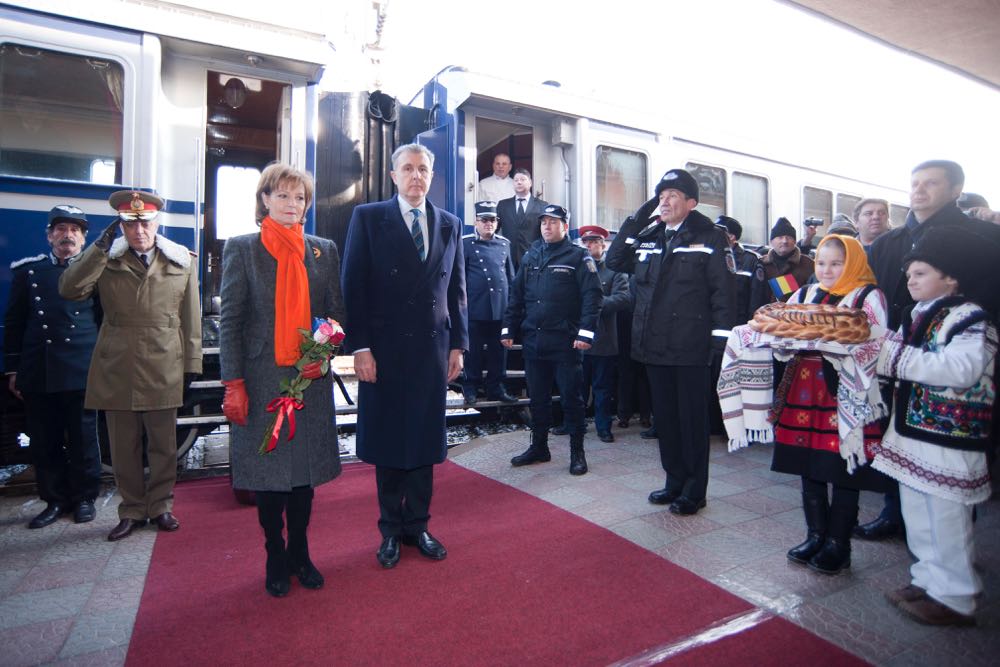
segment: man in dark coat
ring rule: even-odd
[[[964,172],[958,163],[945,160],[932,160],[916,165],[911,174],[910,211],[903,226],[892,229],[875,239],[869,249],[869,261],[880,289],[884,292],[887,302],[887,330],[897,331],[905,310],[914,303],[907,288],[903,260],[930,230],[960,225],[976,234],[991,250],[987,252],[994,257],[993,266],[1000,266],[1000,226],[967,217],[956,204],[964,186]],[[875,520],[855,527],[854,535],[863,539],[879,539],[897,534],[903,527],[897,489],[886,494],[884,508]],[[995,320],[1000,310],[1000,291],[992,284],[974,284],[962,286],[965,294],[985,307]]]
[[[360,382],[356,453],[361,460],[375,465],[380,515],[378,526],[383,539],[376,555],[381,566],[391,569],[399,560],[401,543],[417,546],[421,554],[438,561],[447,555],[445,548],[427,530],[433,485],[433,465],[446,459],[445,408],[447,385],[459,375],[468,343],[464,260],[461,239],[462,221],[425,199],[433,176],[433,156],[425,146],[408,143],[392,153],[392,175],[399,194],[389,200],[356,207],[350,221],[342,265],[342,285],[347,316],[345,345],[354,355],[355,372]]]
[[[497,210],[501,233],[511,241],[511,252],[515,270],[519,267],[523,255],[534,242],[540,238],[540,231],[538,223],[539,216],[548,203],[532,196],[532,180],[530,172],[523,168],[517,168],[513,177],[515,196],[498,201]]]
[[[96,517],[94,502],[99,492],[101,467],[95,411],[84,409],[86,377],[98,332],[99,307],[94,296],[81,301],[69,301],[58,294],[58,280],[69,265],[80,257],[89,224],[82,209],[59,204],[48,215],[47,238],[51,248],[49,253],[22,259],[11,264],[13,278],[5,319],[4,345],[5,367],[10,391],[24,402],[31,457],[34,466],[39,497],[46,502],[46,508],[29,522],[29,528],[36,529],[51,525],[62,514],[72,511],[75,523],[89,522]]]
[[[469,350],[466,355],[463,394],[467,404],[474,405],[478,400],[477,392],[483,385],[483,371],[486,370],[485,393],[488,400],[498,400],[504,403],[513,403],[517,400],[506,392],[502,382],[505,377],[506,351],[500,343],[500,332],[509,294],[509,287],[515,277],[509,240],[497,234],[497,202],[483,201],[475,204],[475,233],[463,236],[469,327]]]
[[[708,480],[709,441],[708,394],[710,386],[710,364],[714,350],[723,349],[734,322],[731,293],[733,276],[726,263],[728,239],[708,218],[696,210],[699,194],[698,184],[689,172],[676,168],[667,172],[655,188],[656,197],[644,204],[635,215],[624,222],[607,254],[607,267],[636,275],[632,347],[633,357],[645,364],[652,391],[654,420],[660,448],[661,464],[667,475],[665,487],[650,493],[649,502],[669,505],[672,513],[691,516],[704,507]]]
[[[800,287],[806,285],[814,273],[814,263],[808,255],[803,253],[796,244],[796,231],[788,219],[780,216],[770,233],[770,249],[761,261],[764,268],[765,278],[772,292],[770,301],[786,301]]]
[[[567,238],[569,214],[562,206],[549,204],[539,218],[541,239],[535,242],[524,256],[511,290],[509,303],[501,332],[501,339],[505,347],[511,348],[516,332],[521,335],[532,422],[531,444],[527,450],[510,461],[516,467],[551,460],[547,440],[551,417],[551,390],[554,382],[559,386],[561,403],[569,433],[571,454],[570,474],[584,475],[588,470],[584,452],[584,412],[582,396],[582,352],[592,347],[601,301],[601,291],[595,263],[587,251],[574,244]]]

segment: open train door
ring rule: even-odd
[[[450,125],[442,125],[416,135],[415,142],[428,148],[434,156],[434,174],[428,194],[428,198],[432,203],[449,211],[461,211],[462,203],[456,195],[461,189],[455,187],[456,166],[448,147],[452,142],[452,131]]]

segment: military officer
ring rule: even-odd
[[[91,296],[81,301],[66,301],[58,292],[59,278],[69,265],[79,259],[89,224],[83,211],[72,205],[58,205],[49,212],[46,232],[51,252],[22,259],[11,264],[13,274],[10,297],[6,311],[4,340],[5,366],[10,391],[24,402],[27,429],[39,496],[47,507],[29,522],[28,528],[37,529],[50,525],[63,514],[72,511],[75,523],[89,522],[96,517],[94,502],[99,491],[101,467],[94,410],[84,410],[85,379],[98,333],[99,307]]]
[[[176,412],[182,402],[185,374],[198,374],[202,371],[201,326],[196,265],[188,249],[158,234],[157,216],[164,203],[160,196],[147,192],[124,190],[113,193],[108,201],[119,216],[60,278],[60,293],[67,299],[85,299],[98,292],[105,313],[88,375],[85,407],[106,410],[115,479],[122,501],[118,508],[120,523],[107,535],[110,541],[123,539],[151,518],[163,532],[178,530],[179,522],[172,513],[174,484],[176,480]],[[143,480],[142,438],[144,431],[148,442],[149,482]],[[120,227],[124,237],[114,239]]]
[[[510,240],[496,234],[497,222],[497,204],[493,200],[475,203],[475,233],[463,236],[469,327],[469,350],[466,354],[463,392],[466,404],[473,405],[478,401],[477,391],[483,384],[482,373],[486,370],[485,392],[487,399],[513,404],[517,400],[508,394],[502,383],[505,376],[506,352],[500,342],[500,330],[508,299],[509,287],[514,278]]]
[[[551,418],[551,391],[554,380],[559,388],[560,398],[570,439],[571,457],[570,474],[581,475],[588,471],[584,450],[584,411],[582,397],[582,352],[589,349],[594,342],[602,292],[595,262],[586,250],[571,243],[568,237],[569,213],[560,205],[547,205],[539,217],[541,238],[535,241],[524,255],[513,284],[500,339],[506,348],[512,347],[515,331],[521,334],[532,421],[531,443],[527,450],[510,461],[514,467],[551,460],[547,439]]]

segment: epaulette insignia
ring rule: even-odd
[[[22,265],[38,261],[45,259],[48,257],[46,254],[39,254],[39,255],[28,257],[23,258],[15,261],[10,264],[10,269],[14,269]]]

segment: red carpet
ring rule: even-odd
[[[255,508],[237,505],[226,479],[178,484],[175,510],[184,525],[179,533],[158,535],[128,654],[130,665],[359,665],[607,665],[689,637],[726,618],[753,611],[750,604],[610,532],[536,498],[449,463],[436,468],[432,530],[450,550],[445,562],[431,562],[407,546],[396,569],[384,571],[373,557],[379,542],[373,468],[362,464],[348,465],[341,478],[318,489],[310,529],[311,555],[328,582],[322,591],[306,591],[294,580],[289,597],[273,600],[263,590],[264,551]],[[776,619],[729,638],[682,653],[688,664],[788,664],[787,648],[800,645],[821,664],[863,663],[794,625]]]

